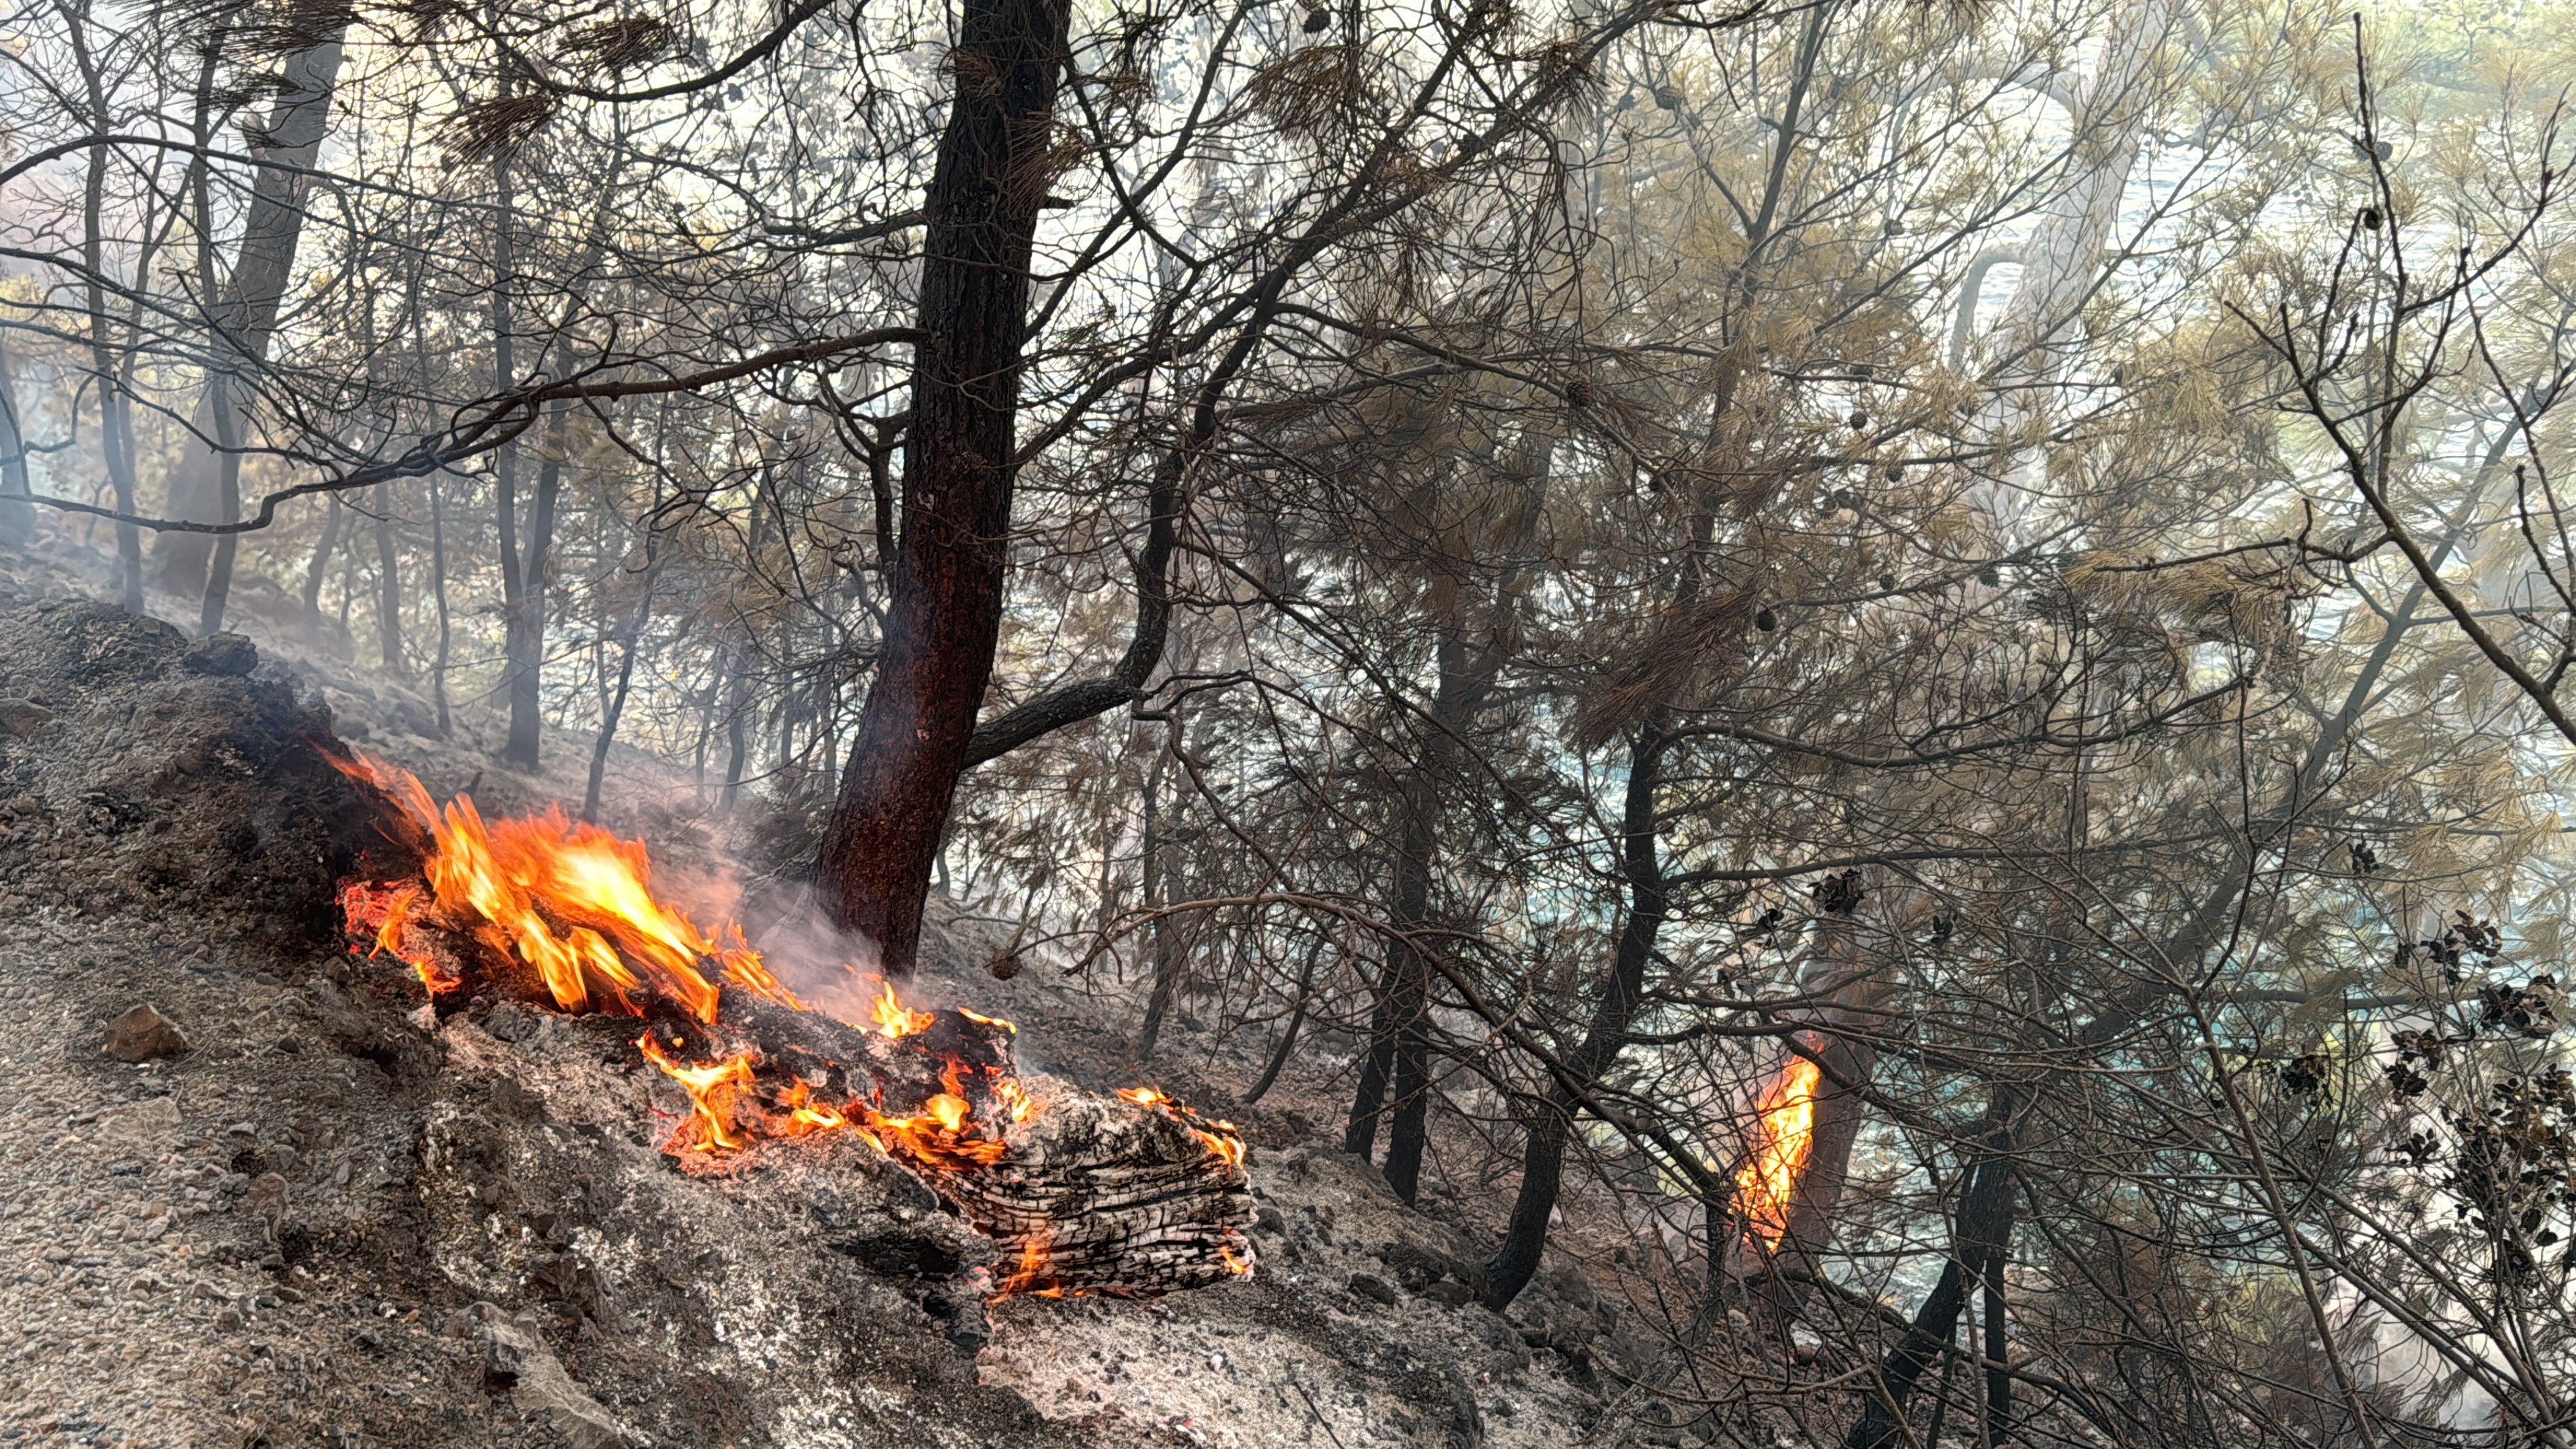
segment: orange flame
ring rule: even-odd
[[[1063,1289],[1056,1287],[1037,1287],[1048,1275],[1052,1234],[1048,1225],[1041,1224],[1024,1237],[1019,1263],[1014,1272],[1002,1282],[988,1301],[996,1303],[1022,1292],[1032,1292],[1045,1297],[1063,1297]]]
[[[1116,1095],[1133,1104],[1156,1108],[1191,1132],[1224,1166],[1241,1171],[1245,1162],[1245,1147],[1234,1124],[1226,1120],[1210,1122],[1154,1087],[1117,1088]]]
[[[352,883],[341,897],[350,930],[413,965],[433,998],[462,984],[442,974],[442,954],[421,947],[428,928],[476,934],[494,951],[531,969],[559,1008],[643,1015],[663,998],[710,1028],[729,989],[805,1011],[730,921],[706,928],[654,895],[646,847],[550,810],[541,815],[487,821],[469,798],[459,797],[440,810],[415,776],[362,754],[334,764],[373,789],[415,828],[409,843],[427,851],[426,886]],[[906,1116],[888,1115],[881,1102],[820,1100],[816,1083],[750,1051],[736,1051],[719,1030],[691,1043],[656,1025],[633,1041],[644,1057],[686,1091],[692,1108],[660,1145],[674,1156],[739,1151],[760,1142],[848,1132],[917,1170],[970,1172],[1004,1161],[1010,1127],[1036,1117],[1044,1107],[999,1059],[974,1065],[953,1056],[944,1060],[939,1090]],[[1210,1122],[1151,1087],[1119,1094],[1174,1119],[1228,1169],[1243,1166],[1245,1149],[1231,1122]],[[1045,1229],[1022,1239],[1019,1266],[994,1295],[1065,1296]],[[860,1029],[898,1040],[931,1031],[942,1018],[907,1006],[883,982]],[[1222,1250],[1227,1271],[1250,1276],[1249,1246]],[[1017,1035],[1012,1022],[961,1010],[963,1019]],[[715,1059],[684,1060],[689,1048]]]
[[[897,1039],[929,1029],[936,1021],[935,1014],[910,1010],[902,1005],[890,983],[885,983],[881,996],[872,1003],[871,1012],[877,1030],[890,1039]]]
[[[697,1116],[680,1127],[663,1145],[665,1151],[698,1150],[737,1150],[743,1143],[733,1132],[732,1111],[736,1096],[752,1089],[751,1057],[741,1053],[721,1062],[684,1067],[670,1058],[648,1032],[636,1038],[635,1045],[649,1061],[688,1090]]]
[[[1812,1153],[1815,1093],[1821,1073],[1817,1063],[1803,1057],[1792,1058],[1763,1092],[1756,1105],[1756,1139],[1751,1154],[1737,1173],[1738,1209],[1750,1235],[1759,1237],[1765,1249],[1776,1248],[1787,1229],[1791,1197]]]
[[[445,972],[435,953],[415,947],[407,939],[407,932],[425,895],[418,886],[404,885],[388,889],[357,881],[343,888],[340,897],[344,915],[354,933],[372,932],[370,955],[390,955],[412,967],[432,1000],[461,984]]]

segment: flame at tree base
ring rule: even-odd
[[[1805,1057],[1793,1057],[1763,1090],[1755,1106],[1755,1133],[1748,1156],[1736,1174],[1737,1214],[1749,1241],[1757,1242],[1765,1253],[1776,1249],[1787,1231],[1793,1196],[1813,1152],[1816,1089],[1822,1073],[1817,1063]]]
[[[1166,1291],[1252,1274],[1243,1142],[1231,1123],[1207,1120],[1151,1088],[1124,1089],[1117,1104],[1066,1089],[1043,1103],[1017,1073],[1012,1023],[962,1010],[915,1010],[881,982],[863,1021],[842,1020],[799,1001],[730,921],[707,929],[653,893],[646,847],[553,812],[489,822],[462,796],[441,810],[409,772],[361,754],[334,764],[384,806],[388,833],[422,860],[421,880],[351,882],[340,896],[354,952],[404,961],[435,1008],[480,980],[559,1011],[638,1018],[635,1050],[685,1092],[689,1104],[660,1146],[692,1174],[729,1174],[795,1144],[846,1135],[898,1162],[1020,1259],[993,1296]]]

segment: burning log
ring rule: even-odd
[[[401,958],[416,973],[433,1011],[478,987],[558,1010],[635,1017],[635,1049],[687,1092],[693,1109],[661,1143],[686,1171],[725,1172],[819,1134],[854,1134],[914,1174],[966,1221],[1002,1244],[1011,1267],[994,1294],[1155,1293],[1252,1274],[1244,1146],[1230,1123],[1209,1121],[1148,1087],[1102,1097],[1018,1071],[1013,1024],[960,1009],[913,1010],[882,982],[861,1023],[810,1007],[779,981],[730,923],[710,932],[653,896],[645,847],[554,815],[485,822],[468,798],[439,809],[409,773],[362,755],[337,764],[384,805],[390,840],[420,867],[420,880],[351,882],[341,896],[353,950]]]

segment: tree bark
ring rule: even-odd
[[[398,679],[409,679],[401,617],[401,589],[398,548],[393,526],[389,495],[378,499],[379,509],[374,524],[378,569],[378,612],[380,653],[384,670]]]
[[[542,726],[542,679],[547,619],[547,574],[560,487],[563,406],[558,404],[549,420],[545,437],[546,452],[539,465],[518,569],[520,588],[504,637],[509,719],[504,761],[532,772],[539,767]]]
[[[302,590],[303,615],[307,632],[318,640],[321,632],[319,598],[331,559],[339,543],[345,506],[335,493],[330,497],[323,531],[309,562]]]
[[[1395,1097],[1384,1173],[1390,1185],[1405,1202],[1415,1202],[1426,1134],[1429,1091],[1431,965],[1416,937],[1431,926],[1430,893],[1437,861],[1441,815],[1461,757],[1465,732],[1491,690],[1503,653],[1493,645],[1471,654],[1463,631],[1453,623],[1443,626],[1436,649],[1438,676],[1425,737],[1399,788],[1399,838],[1390,919],[1397,932],[1388,948],[1382,998],[1346,1137],[1346,1150],[1369,1156],[1390,1074]]]
[[[1161,822],[1160,799],[1169,760],[1182,748],[1181,727],[1176,716],[1164,754],[1158,757],[1144,784],[1141,895],[1146,909],[1158,911],[1168,905],[1170,893],[1166,862],[1167,844]],[[1179,982],[1181,958],[1171,919],[1167,914],[1155,915],[1149,933],[1154,972],[1136,1049],[1139,1063],[1152,1055]]]
[[[26,478],[26,430],[18,419],[18,371],[8,357],[8,338],[0,334],[0,547],[24,547],[36,534],[36,505],[17,502],[37,494]]]
[[[619,670],[613,689],[603,703],[602,718],[591,755],[581,819],[595,820],[600,803],[605,766],[630,693],[633,666],[641,635],[649,620],[658,572],[658,534],[649,539],[641,593],[632,619],[621,642]]]
[[[130,422],[125,395],[131,356],[119,360],[114,347],[105,293],[105,204],[108,148],[103,144],[91,148],[84,179],[82,253],[86,315],[92,367],[99,390],[101,458],[119,513],[133,514],[136,504]],[[130,523],[116,525],[120,603],[128,613],[140,614],[144,607],[139,530]],[[75,39],[73,52],[86,87],[91,123],[102,137],[115,127],[96,59]]]
[[[502,760],[529,772],[539,768],[542,724],[541,685],[546,607],[545,578],[559,484],[562,423],[568,403],[559,401],[549,407],[541,444],[543,451],[522,545],[519,514],[518,453],[515,442],[504,443],[494,454],[496,524],[504,598],[503,690],[509,708]],[[515,273],[514,195],[506,162],[496,162],[495,284],[491,306],[496,390],[515,386],[515,320],[508,290]]]
[[[1578,1092],[1594,1085],[1624,1049],[1669,903],[1659,853],[1655,803],[1668,737],[1651,724],[1633,736],[1622,816],[1622,871],[1629,889],[1628,912],[1614,950],[1611,974],[1582,1041],[1562,1059],[1560,1075],[1529,1109],[1522,1178],[1504,1241],[1488,1265],[1486,1303],[1499,1313],[1537,1273],[1560,1189],[1565,1150],[1578,1106]]]
[[[906,434],[901,527],[879,664],[817,863],[817,882],[841,926],[871,938],[888,973],[909,974],[916,953],[922,907],[957,781],[964,768],[998,641],[1015,471],[1016,423],[1034,231],[1046,184],[1053,112],[1066,50],[1070,0],[963,0],[952,67],[958,82],[924,206],[930,219],[921,278],[912,424]]]
[[[15,388],[15,372],[4,338],[0,336],[0,546],[24,546],[33,536],[33,505],[22,501],[32,496],[24,436]]]
[[[451,656],[451,623],[449,606],[443,499],[439,473],[432,472],[428,480],[432,537],[433,594],[438,624],[437,646],[432,666],[432,690],[439,736],[443,740],[450,736],[452,728],[447,682]]]
[[[1879,1371],[1878,1381],[1846,1440],[1846,1449],[1886,1449],[1907,1440],[1902,1413],[1926,1367],[1954,1341],[1959,1314],[1979,1284],[1999,1282],[2016,1210],[2008,1119],[1994,1128],[1964,1190],[1956,1223],[1956,1246],[1937,1283]],[[2007,1119],[2015,1106],[2012,1093],[1999,1091],[1994,1114]],[[1988,1341],[2000,1339],[2000,1322],[1989,1322]],[[1999,1290],[1988,1302],[1999,1303]]]
[[[324,136],[343,51],[342,35],[337,34],[290,59],[285,69],[287,84],[250,147],[258,167],[232,277],[212,308],[217,347],[255,365],[265,358],[295,261],[311,174]],[[168,516],[197,521],[222,521],[224,435],[247,437],[246,388],[236,387],[202,394],[187,443],[169,480]],[[154,543],[156,583],[175,592],[202,596],[208,584],[215,540],[207,534],[163,532]],[[229,408],[229,417],[217,419],[218,398]]]

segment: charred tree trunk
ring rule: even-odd
[[[1420,938],[1430,926],[1430,893],[1437,861],[1441,815],[1463,752],[1465,734],[1488,694],[1501,664],[1501,650],[1490,645],[1473,656],[1460,628],[1445,625],[1436,648],[1438,677],[1425,737],[1399,789],[1399,838],[1390,919],[1395,931],[1382,976],[1382,996],[1346,1137],[1346,1150],[1369,1157],[1390,1074],[1394,1095],[1385,1177],[1404,1202],[1415,1202],[1426,1135],[1431,1056],[1430,999],[1432,968]]]
[[[522,545],[517,482],[518,453],[514,442],[503,444],[494,454],[498,551],[504,594],[504,692],[508,707],[508,723],[502,757],[506,764],[532,771],[538,768],[542,725],[540,692],[546,607],[545,575],[553,530],[563,415],[568,404],[559,402],[549,407],[541,445],[543,449]],[[515,324],[509,289],[514,273],[514,196],[506,163],[494,163],[496,190],[495,284],[492,305],[496,390],[515,386]]]
[[[1772,1305],[1784,1320],[1794,1316],[1810,1284],[1816,1282],[1849,1172],[1851,1154],[1866,1113],[1866,1092],[1875,1068],[1876,1048],[1835,1028],[1867,1031],[1877,1018],[1875,1008],[1887,980],[1889,952],[1867,938],[1874,921],[1863,916],[1862,886],[1856,877],[1845,877],[1849,884],[1829,900],[1817,929],[1820,936],[1799,984],[1800,995],[1831,1002],[1801,1043],[1821,1070],[1812,1099],[1809,1156],[1790,1193],[1777,1246],[1767,1247],[1750,1233],[1738,1238],[1726,1260],[1733,1277],[1766,1279]]]
[[[1953,1342],[1962,1309],[1981,1282],[1998,1285],[2018,1203],[2013,1182],[2009,1120],[2015,1104],[2010,1092],[2000,1092],[1993,1113],[2003,1122],[1986,1135],[1981,1156],[1969,1176],[1956,1221],[1956,1246],[1937,1283],[1879,1371],[1878,1381],[1846,1440],[1846,1449],[1885,1449],[1910,1439],[1902,1421],[1906,1406],[1926,1367]],[[2000,1342],[1999,1287],[1989,1294],[1989,1342]],[[1990,1370],[1989,1403],[1995,1393]]]
[[[909,974],[917,947],[921,913],[956,783],[964,769],[998,640],[1015,470],[1016,424],[1032,243],[1052,148],[1051,123],[1066,51],[1070,0],[963,0],[952,69],[958,80],[924,208],[929,216],[919,302],[920,331],[905,452],[901,524],[879,664],[817,863],[818,883],[840,924],[873,940],[889,973]]]
[[[520,580],[519,596],[504,634],[509,721],[503,759],[519,768],[533,770],[539,767],[542,723],[541,687],[547,618],[547,573],[561,478],[560,448],[562,409],[559,405],[549,420],[545,437],[546,455],[540,462],[517,572]]]
[[[217,480],[213,516],[219,523],[230,524],[239,521],[241,455],[238,411],[233,402],[235,387],[229,376],[218,372],[205,393],[212,407],[218,453],[214,470]],[[239,540],[237,533],[217,535],[210,557],[200,608],[199,633],[201,637],[219,633],[224,623]]]
[[[583,820],[595,820],[601,799],[605,767],[630,694],[633,667],[641,638],[651,616],[660,563],[660,533],[648,532],[639,596],[630,622],[620,642],[620,661],[615,683],[603,701],[601,722],[591,755],[582,814]]]
[[[323,139],[343,52],[342,31],[334,30],[328,38],[289,59],[285,71],[287,87],[254,135],[252,151],[258,169],[230,282],[212,306],[218,348],[254,365],[265,358],[294,265],[312,169]],[[248,434],[244,388],[209,387],[198,406],[189,438],[169,482],[168,515],[196,521],[225,521],[221,509],[225,475],[223,440]],[[203,595],[211,581],[210,562],[217,546],[209,534],[164,532],[155,540],[156,580],[163,587],[188,595]],[[234,485],[237,491],[238,452],[231,450]]]
[[[748,717],[751,707],[747,664],[738,660],[729,679],[725,721],[727,759],[718,799],[719,808],[728,811],[734,808],[748,763],[749,747]]]
[[[1583,1040],[1560,1060],[1548,1091],[1528,1106],[1522,1179],[1504,1241],[1488,1265],[1486,1303],[1498,1312],[1507,1307],[1538,1271],[1561,1185],[1564,1156],[1582,1094],[1588,1091],[1624,1050],[1669,903],[1658,843],[1655,800],[1669,737],[1657,726],[1647,725],[1632,740],[1622,817],[1622,870],[1629,892],[1628,911],[1615,947],[1611,973]]]

